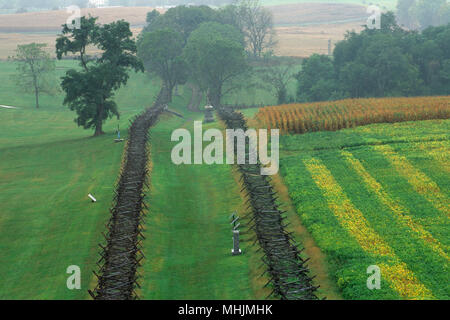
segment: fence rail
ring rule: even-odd
[[[277,201],[276,192],[273,188],[268,177],[260,174],[261,164],[252,165],[246,164],[238,165],[243,183],[249,199],[248,205],[251,210],[250,228],[255,230],[256,235],[255,244],[258,242],[264,253],[262,260],[266,267],[266,272],[270,278],[266,286],[271,285],[273,289],[268,298],[273,295],[284,300],[314,300],[318,299],[315,293],[318,287],[312,284],[313,279],[309,275],[309,270],[306,264],[308,260],[301,257],[301,251],[290,233],[286,231],[286,219],[284,212],[280,210]],[[227,108],[219,108],[219,115],[225,122],[229,129],[240,129],[247,130],[246,122],[242,114]],[[248,157],[248,141],[246,141],[246,151]]]
[[[144,187],[148,187],[148,170],[147,166],[149,157],[147,143],[149,135],[149,128],[155,124],[165,107],[166,95],[164,88],[162,88],[153,106],[134,118],[129,129],[129,138],[127,146],[125,160],[121,169],[120,177],[115,189],[114,206],[110,209],[111,217],[107,225],[107,233],[103,234],[106,241],[106,245],[99,244],[100,248],[100,260],[96,263],[99,269],[98,273],[94,272],[98,280],[96,288],[89,292],[93,300],[130,300],[139,298],[134,289],[139,286],[136,272],[144,256],[141,250],[141,242],[144,237],[142,233],[142,224],[147,208],[144,198]]]

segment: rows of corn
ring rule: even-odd
[[[291,104],[261,108],[256,116],[262,126],[269,128],[278,128],[284,133],[302,133],[320,131],[332,131],[377,123],[392,123],[410,121],[440,119],[446,119],[450,117],[450,96],[443,96],[439,97],[388,98],[351,99],[328,102],[324,102],[297,104]]]

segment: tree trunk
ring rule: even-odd
[[[220,84],[215,86],[214,87],[209,89],[208,94],[209,102],[216,108],[222,107],[221,106],[222,88],[222,87]]]
[[[165,103],[169,103],[172,102],[173,90],[175,85],[167,81],[163,85],[165,89]]]
[[[39,106],[39,95],[38,88],[35,88],[35,101],[36,107],[38,110]]]
[[[99,136],[104,134],[104,132],[102,130],[102,122],[100,121],[101,122],[97,122],[95,129],[94,137]]]
[[[97,107],[97,117],[95,126],[95,130],[94,137],[99,136],[104,134],[104,132],[102,130],[103,120],[102,122],[103,108],[103,103],[98,106]]]
[[[165,102],[169,103],[172,102],[173,91],[173,87],[171,87],[167,89],[167,101]]]
[[[216,93],[217,94],[210,94],[209,96],[209,100],[213,107],[214,106],[215,108],[219,108],[221,106],[220,102],[221,98],[220,100],[220,95]]]
[[[36,75],[34,73],[33,76],[33,82],[35,94],[35,101],[36,107],[38,110],[39,106],[39,95],[38,80]]]

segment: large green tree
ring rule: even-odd
[[[450,25],[430,27],[420,32],[404,30],[397,25],[392,14],[382,14],[381,29],[377,30],[366,29],[359,33],[351,32],[346,35],[345,39],[337,44],[334,50],[332,58],[321,56],[312,56],[303,63],[302,71],[298,75],[298,99],[304,101],[333,99],[337,97],[374,97],[397,96],[432,95],[446,95],[450,93]]]
[[[127,83],[130,70],[143,71],[143,66],[136,56],[137,48],[128,22],[122,20],[103,25],[97,24],[94,17],[82,17],[80,23],[80,29],[72,29],[64,24],[62,34],[57,40],[56,49],[58,60],[69,53],[76,54],[80,60],[81,69],[70,69],[62,79],[62,87],[66,94],[64,102],[70,109],[76,111],[77,115],[75,122],[86,129],[91,128],[95,129],[94,137],[104,133],[102,127],[107,118],[119,115],[117,106],[113,99],[115,91]],[[102,53],[97,57],[88,57],[86,49],[91,46],[95,47]]]
[[[214,21],[217,19],[217,15],[216,11],[207,6],[186,6],[183,5],[168,9],[162,16],[158,11],[155,10],[147,14],[147,26],[144,28],[143,33],[169,28],[180,33],[185,44],[191,33],[201,24],[205,22]]]
[[[183,36],[178,32],[168,28],[150,32],[146,32],[141,35],[138,44],[138,56],[143,61],[145,69],[149,72],[156,73],[163,81],[163,83],[169,95],[168,98],[170,102],[173,89],[177,84],[184,84],[187,79],[187,66],[182,56],[184,41]]]
[[[308,101],[323,101],[332,99],[337,97],[337,88],[336,79],[332,59],[325,55],[312,54],[312,56],[302,62],[302,70],[296,75],[296,79],[298,80],[297,95],[298,100],[303,102]]]
[[[345,89],[350,90],[358,86],[361,90],[357,94],[361,96],[375,96],[379,97],[388,96],[413,95],[419,92],[421,84],[418,68],[413,64],[410,56],[406,55],[398,45],[396,45],[397,40],[395,37],[381,33],[370,37],[370,38],[361,49],[356,60],[347,64],[341,74],[341,79],[345,85]],[[351,96],[355,96],[354,92]]]
[[[35,96],[35,107],[39,109],[39,96],[41,92],[50,93],[55,93],[53,77],[55,69],[55,65],[54,60],[50,58],[50,55],[44,50],[46,44],[33,43],[25,45],[18,45],[15,56],[9,58],[17,64],[17,75],[14,75],[14,80],[20,88],[27,91],[32,90]]]
[[[190,67],[192,77],[205,92],[206,90],[210,103],[217,107],[221,105],[221,99],[223,95],[234,89],[233,80],[245,73],[248,69],[242,35],[237,29],[230,25],[226,25],[214,22],[209,22],[201,25],[191,34],[184,50],[184,56]]]

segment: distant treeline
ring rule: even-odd
[[[0,9],[20,9],[24,10],[31,9],[54,9],[66,7],[72,5],[76,5],[82,8],[88,7],[95,3],[103,3],[110,6],[149,6],[153,7],[160,6],[189,5],[187,4],[198,5],[210,5],[219,6],[229,4],[233,2],[233,0],[103,0],[105,1],[87,0],[0,0]]]
[[[450,24],[444,26],[430,27],[420,32],[404,30],[396,24],[395,15],[391,12],[381,15],[381,29],[377,30],[365,29],[361,33],[349,32],[344,40],[337,43],[332,57],[324,55],[314,55],[303,61],[302,69],[296,76],[298,83],[297,100],[303,102],[333,100],[344,98],[433,95],[450,95]]]

